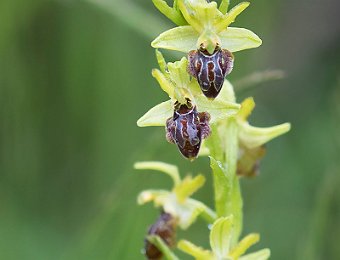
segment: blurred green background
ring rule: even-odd
[[[159,212],[152,205],[136,206],[136,196],[140,190],[148,188],[168,188],[171,183],[164,175],[133,171],[132,166],[135,160],[161,160],[181,166],[181,174],[202,172],[210,179],[208,158],[201,158],[192,163],[185,161],[174,146],[166,143],[163,128],[138,129],[135,122],[147,109],[167,98],[151,75],[151,69],[157,66],[150,42],[159,33],[174,26],[155,10],[150,0],[104,0],[99,1],[43,0],[0,0],[0,259],[142,259],[141,250],[147,227],[155,221]],[[340,2],[336,0],[265,1],[256,0],[237,20],[234,26],[249,28],[262,37],[263,44],[261,48],[235,53],[236,61],[230,80],[235,83],[252,73],[269,69],[282,69],[286,75],[284,79],[262,83],[249,90],[237,90],[240,102],[246,96],[254,96],[257,106],[250,120],[254,125],[267,126],[289,121],[293,127],[290,133],[270,143],[258,178],[242,181],[245,209],[245,233],[261,232],[261,241],[257,248],[270,247],[273,259],[340,259],[340,150],[340,22],[339,18]],[[203,246],[208,247],[206,226],[199,221],[187,231],[178,235]],[[212,206],[211,180],[196,196]],[[179,57],[167,52],[168,61]]]

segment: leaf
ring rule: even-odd
[[[228,254],[230,249],[232,236],[233,232],[233,219],[232,215],[227,217],[222,217],[216,220],[212,227],[210,234],[210,244],[212,249],[214,253],[217,257],[219,259],[225,259]]]
[[[225,30],[221,31],[218,35],[221,41],[221,47],[230,51],[231,52],[235,52],[247,49],[259,47],[262,43],[262,40],[254,33],[251,31],[247,29],[234,27],[229,27]]]
[[[180,26],[175,28],[168,30],[159,35],[150,45],[154,48],[159,48],[173,50],[182,52],[187,53],[192,50],[197,50],[196,43],[199,36],[199,33],[194,30],[192,26]]]
[[[137,162],[134,164],[134,168],[136,169],[143,170],[153,170],[162,172],[168,175],[172,178],[175,185],[177,185],[181,183],[179,172],[177,166],[161,162],[155,161],[145,161],[143,162]]]
[[[137,121],[137,125],[140,127],[155,126],[165,126],[166,120],[171,117],[172,117],[173,113],[173,105],[171,100],[168,100],[157,105],[152,108]]]

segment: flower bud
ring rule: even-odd
[[[220,91],[222,87],[224,82],[224,78],[232,71],[233,65],[233,57],[232,53],[227,50],[217,47],[214,52],[214,53],[210,55],[207,50],[200,48],[202,49],[191,51],[189,52],[188,57],[189,62],[188,69],[189,73],[198,80],[198,82],[202,91],[205,96],[212,99],[216,98]]]
[[[239,176],[250,177],[254,177],[258,175],[259,173],[260,162],[263,157],[265,156],[266,150],[264,146],[264,145],[250,149],[243,146],[240,147],[239,151],[239,155],[237,163],[237,173]]]
[[[176,241],[176,230],[177,224],[176,219],[169,214],[164,212],[162,212],[160,216],[156,222],[149,228],[148,235],[155,235],[160,237],[169,247],[173,247],[175,245]],[[145,242],[145,254],[148,260],[157,260],[162,259],[163,254],[162,253],[156,246],[151,243],[146,239]]]

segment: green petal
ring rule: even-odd
[[[204,249],[195,245],[192,243],[186,240],[180,240],[177,246],[180,250],[194,257],[195,257],[196,260],[211,260],[215,259],[210,251]]]
[[[152,71],[152,75],[158,82],[162,89],[162,90],[166,92],[170,98],[174,98],[175,94],[174,95],[175,89],[173,85],[165,75],[161,71],[157,69],[153,69]]]
[[[194,30],[192,26],[181,26],[174,28],[164,32],[157,37],[150,45],[154,48],[159,48],[179,51],[181,52],[188,53],[189,51],[197,49],[196,47],[196,43],[199,36],[199,33]]]
[[[179,172],[177,166],[161,162],[155,161],[147,161],[143,162],[137,162],[134,164],[134,168],[136,169],[143,170],[152,170],[159,171],[168,175],[172,178],[175,185],[179,185],[181,181],[180,178]]]
[[[230,2],[230,0],[222,0],[220,5],[219,8],[220,12],[224,14],[226,14],[228,10]]]
[[[145,190],[140,193],[137,198],[137,203],[140,205],[142,205],[149,202],[154,201],[155,205],[158,206],[162,206],[163,204],[164,198],[169,195],[169,192],[164,190]]]
[[[170,260],[177,260],[179,259],[171,250],[163,240],[158,236],[153,235],[151,236],[147,236],[147,240],[152,244],[156,246],[163,254],[165,258],[165,259]]]
[[[187,23],[180,12],[174,8],[169,7],[167,3],[163,0],[152,0],[152,1],[157,9],[168,18],[176,24],[179,25],[186,25]]]
[[[247,120],[247,118],[248,118],[255,107],[255,103],[253,98],[251,97],[247,97],[241,104],[241,108],[238,114],[238,118],[239,118],[243,121]]]
[[[249,2],[242,2],[231,9],[224,17],[223,21],[216,21],[215,26],[217,30],[217,31],[221,31],[228,27],[229,25],[235,21],[236,17],[246,9],[250,4]]]
[[[230,255],[232,259],[237,259],[242,255],[253,245],[258,242],[260,238],[259,234],[249,234],[239,242],[235,248],[230,252],[229,257]]]
[[[171,117],[172,117],[173,113],[173,105],[171,100],[168,100],[157,105],[152,108],[137,121],[137,125],[140,127],[155,126],[165,126],[166,120]]]
[[[190,82],[190,77],[187,71],[188,61],[184,56],[180,61],[177,61],[173,63],[168,63],[168,70],[170,75],[171,81],[175,83],[176,87],[176,89],[178,88],[187,89],[187,86]]]
[[[232,233],[233,227],[233,218],[234,217],[231,216],[227,217],[222,217],[216,220],[212,227],[210,234],[210,244],[212,249],[214,253],[217,257],[219,259],[223,259],[228,255],[230,248],[232,236],[233,232]]]
[[[166,62],[163,55],[162,54],[157,48],[156,51],[155,51],[158,64],[162,73],[166,73],[166,71],[167,67]]]
[[[270,250],[268,249],[263,249],[254,253],[248,254],[239,258],[239,260],[265,260],[269,259],[270,255]]]
[[[238,124],[240,125],[239,129],[239,137],[243,145],[250,149],[260,146],[268,142],[274,138],[279,136],[289,131],[290,129],[290,124],[286,123],[272,127],[262,128],[250,126],[248,122],[243,122]]]
[[[195,102],[197,105],[199,111],[202,112],[207,112],[211,115],[211,119],[210,123],[214,123],[218,121],[223,120],[231,116],[235,115],[238,111],[241,105],[234,103],[221,100],[214,100],[212,101],[206,98],[206,97],[202,95],[195,98]]]
[[[222,31],[218,34],[221,41],[221,47],[230,51],[230,52],[234,52],[252,48],[256,48],[262,44],[262,41],[256,34],[249,30],[242,28],[232,27],[228,27],[226,30]]]
[[[203,186],[205,182],[205,177],[202,175],[198,175],[193,178],[190,176],[185,177],[180,184],[175,187],[174,192],[175,192],[177,197],[180,202],[184,202],[186,198],[187,198],[190,196]]]

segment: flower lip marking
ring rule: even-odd
[[[166,136],[167,140],[171,143],[176,143],[179,149],[183,156],[189,159],[193,159],[197,157],[201,144],[202,139],[208,137],[210,133],[210,129],[209,125],[210,115],[206,112],[197,112],[196,106],[191,105],[191,100],[187,99],[187,104],[181,104],[176,101],[173,117],[169,118],[166,123]]]
[[[198,50],[194,50],[189,52],[188,57],[189,62],[188,69],[189,73],[198,80],[198,82],[202,91],[205,96],[212,99],[216,98],[220,91],[224,82],[224,78],[232,71],[233,67],[233,61],[234,59],[232,53],[225,49],[221,49],[221,48],[217,46],[213,54],[210,55],[207,50],[202,47]]]

